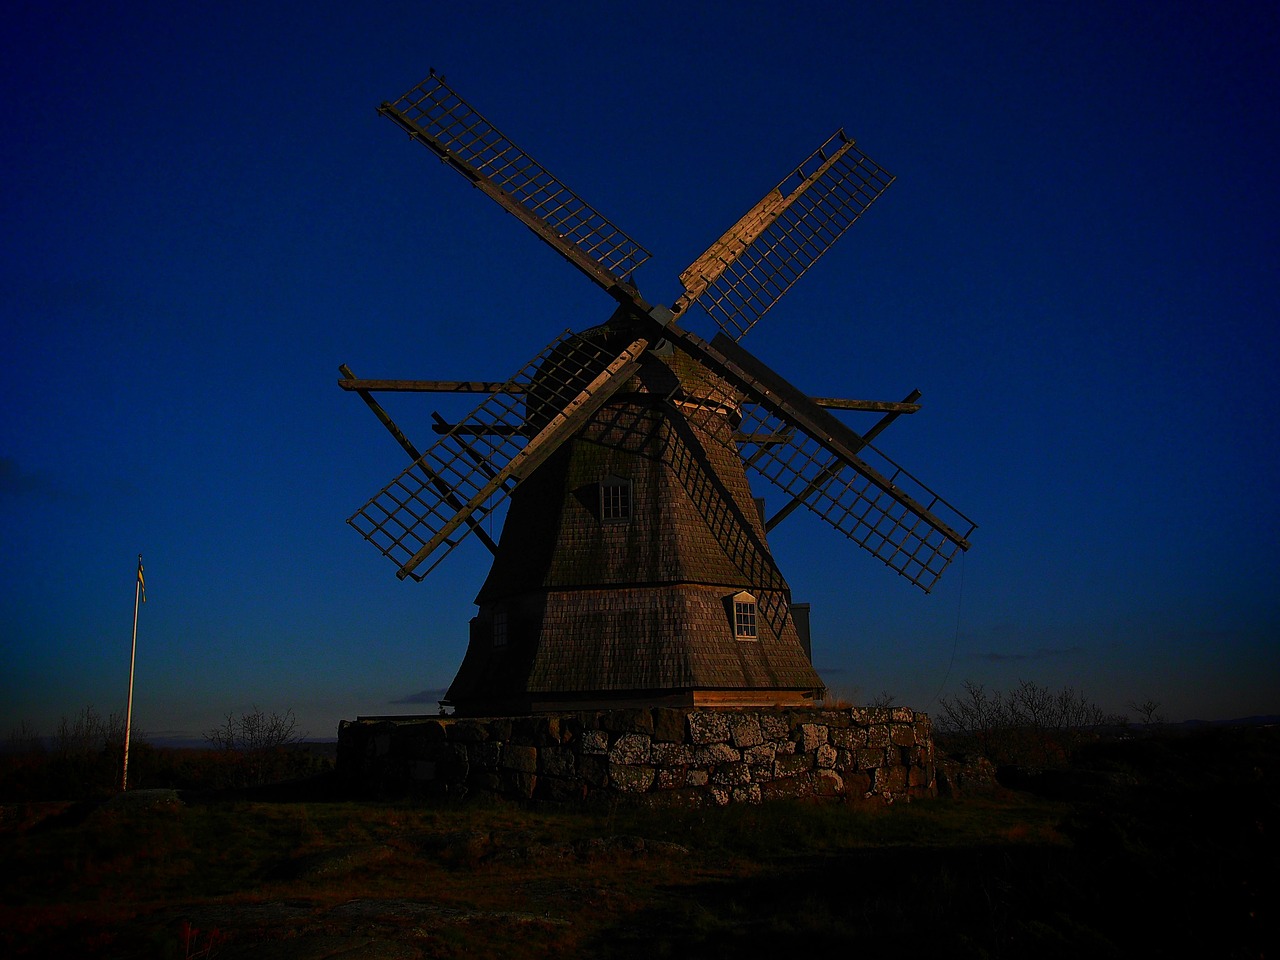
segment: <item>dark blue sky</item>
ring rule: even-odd
[[[202,732],[231,710],[293,708],[312,735],[329,736],[345,716],[431,709],[459,664],[488,554],[472,537],[423,583],[404,582],[343,520],[403,467],[401,452],[356,397],[335,387],[340,362],[369,377],[504,379],[565,327],[583,328],[608,316],[610,299],[374,112],[435,68],[515,141],[655,253],[636,278],[649,300],[671,302],[680,270],[838,126],[899,180],[744,342],[810,394],[897,400],[918,386],[925,409],[894,424],[878,445],[980,523],[971,550],[927,597],[803,511],[774,532],[773,547],[797,599],[813,603],[814,662],[835,693],[866,701],[884,690],[925,711],[969,679],[1006,689],[1022,678],[1080,688],[1110,711],[1151,695],[1173,720],[1280,712],[1280,508],[1276,507],[1280,180],[1275,175],[1280,19],[1273,4],[789,4],[602,5],[458,4],[19,4],[0,40],[0,209],[7,239],[0,263],[0,312],[8,361],[0,390],[0,578],[0,728],[25,720],[46,731],[84,705],[124,709],[136,554],[144,553],[150,593],[140,623],[135,721],[153,734]],[[421,445],[439,398],[389,396],[387,409]],[[709,336],[712,323],[692,314],[686,324]]]

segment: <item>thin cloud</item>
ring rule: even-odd
[[[417,704],[437,704],[445,695],[446,689],[435,689],[433,690],[425,690],[414,693],[389,701],[392,705]]]

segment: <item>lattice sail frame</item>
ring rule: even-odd
[[[693,358],[717,372],[741,392],[740,421],[734,434],[746,464],[927,593],[959,549],[968,549],[968,538],[977,526],[947,502],[792,385],[724,333],[709,343],[673,325],[667,332]]]
[[[534,218],[550,227],[555,237],[542,237],[556,247],[555,239],[572,244],[616,278],[629,283],[632,273],[650,257],[650,253],[511,141],[445,83],[443,78],[434,73],[392,103],[383,104],[381,110],[470,178],[492,184]]]
[[[757,404],[743,404],[738,446],[746,465],[790,497],[799,497],[803,505],[928,594],[977,525],[873,445],[864,444],[857,454],[868,470],[858,471],[838,459],[815,440]],[[939,529],[938,520],[962,539],[956,540]],[[883,478],[885,486],[872,481],[871,471]],[[767,442],[754,438],[771,437]]]
[[[571,407],[589,385],[620,359],[616,351],[566,331],[499,389],[494,392],[346,521],[400,568],[398,576],[421,580],[480,522],[489,516],[508,496],[520,478],[503,474],[530,443],[530,422],[544,427],[551,419],[544,411],[559,413]],[[434,558],[424,571],[418,568],[427,558]]]
[[[840,129],[825,142],[680,276],[686,290],[675,309],[678,315],[688,301],[697,302],[729,337],[738,341],[847,230],[896,179],[866,155]]]

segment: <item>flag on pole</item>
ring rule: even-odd
[[[140,591],[141,601],[145,603],[145,585],[143,565],[141,555],[138,557],[137,580]]]

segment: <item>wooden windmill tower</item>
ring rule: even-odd
[[[466,657],[443,702],[460,715],[499,715],[623,705],[724,706],[812,703],[824,690],[801,642],[788,588],[767,547],[766,532],[802,505],[927,592],[975,528],[973,523],[868,444],[894,417],[918,409],[914,393],[900,404],[808,398],[736,343],[893,181],[839,130],[680,275],[684,292],[670,308],[646,302],[631,278],[649,254],[498,131],[433,72],[429,78],[380,111],[508,211],[613,297],[619,306],[604,324],[558,338],[505,383],[360,380],[344,365],[340,386],[359,393],[414,461],[347,521],[398,565],[398,577],[422,580],[463,537],[474,532],[495,555],[491,571],[479,593]],[[454,424],[435,416],[438,441],[422,453],[402,434],[371,394],[379,390],[478,391],[488,395],[471,414]],[[748,468],[783,492],[787,504],[767,520],[747,481]],[[696,301],[722,330],[709,344],[676,323]],[[827,411],[830,407],[881,412],[881,421],[861,436]],[[503,505],[507,511],[498,543],[486,535],[482,522]]]

